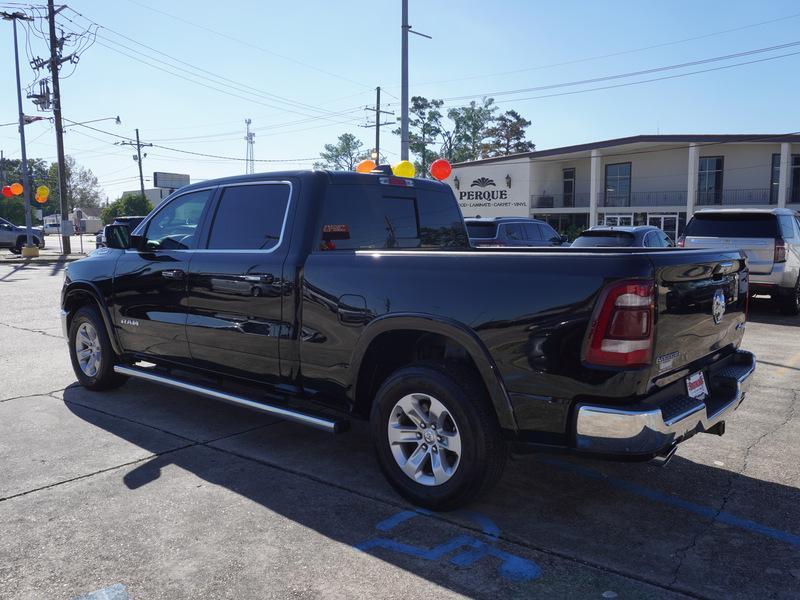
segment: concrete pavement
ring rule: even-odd
[[[113,392],[91,393],[75,385],[57,318],[58,298],[63,272],[52,265],[0,265],[0,372],[0,524],[0,597],[70,599],[99,590],[114,598],[449,597],[704,598],[800,597],[800,417],[800,355],[796,342],[800,321],[773,313],[767,303],[755,302],[744,345],[758,354],[759,366],[752,392],[721,437],[700,435],[686,442],[667,468],[635,463],[620,464],[552,455],[515,458],[493,494],[456,513],[421,514],[397,497],[379,473],[363,426],[337,437],[134,380]]]

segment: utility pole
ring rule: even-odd
[[[408,32],[410,28],[408,21],[408,0],[402,0],[402,30],[401,53],[402,53],[401,64],[401,160],[409,160],[409,116],[408,77]]]
[[[30,199],[30,182],[26,152],[25,131],[24,132],[25,118],[23,111],[17,35],[17,20],[33,21],[33,19],[21,12],[9,13],[3,11],[0,15],[3,19],[12,21],[13,25],[14,46],[18,108],[19,131],[21,146],[21,170],[23,182],[23,201],[25,205],[26,239],[26,244],[22,251],[23,257],[31,257],[38,256],[38,248],[33,247],[31,225],[32,225]]]
[[[379,85],[376,89],[376,103],[374,108],[365,107],[365,110],[375,112],[375,123],[362,126],[365,127],[375,127],[375,163],[380,164],[380,128],[383,126],[394,124],[391,122],[380,123],[381,114],[394,115],[394,111],[382,111],[380,107],[381,89]]]
[[[246,134],[245,139],[247,143],[246,154],[246,174],[252,174],[255,172],[254,163],[254,141],[255,133],[250,131],[251,118],[245,119],[246,127]]]
[[[402,32],[401,45],[401,126],[401,160],[409,160],[409,107],[408,54],[408,34],[412,33],[431,40],[431,36],[414,31],[412,29],[408,22],[408,0],[402,0],[402,23],[401,28]]]
[[[116,143],[119,145],[136,147],[137,154],[132,157],[138,164],[140,180],[140,189],[142,198],[146,198],[145,193],[142,162],[143,158],[147,156],[147,154],[142,155],[141,148],[144,147],[152,146],[152,143],[144,143],[140,142],[139,132],[138,128],[135,130],[136,134],[136,142],[130,141],[122,141]]]
[[[63,5],[56,10],[54,6],[54,0],[48,0],[48,15],[50,46],[50,69],[53,86],[53,108],[57,150],[60,213],[61,223],[62,250],[63,254],[71,254],[71,247],[70,236],[63,231],[63,225],[69,218],[69,209],[67,197],[66,164],[63,137],[59,75],[59,69],[62,62],[61,53],[61,47],[63,40],[59,40],[56,35],[55,15],[67,6]]]

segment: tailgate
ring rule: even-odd
[[[658,293],[652,378],[656,379],[681,370],[691,363],[719,350],[738,346],[743,336],[748,287],[748,272],[743,254],[737,250],[720,250],[681,250],[649,254],[653,264]]]
[[[775,248],[775,238],[720,238],[688,236],[685,242],[685,247],[730,250],[741,249],[747,255],[749,271],[754,274],[768,274],[772,272]]]

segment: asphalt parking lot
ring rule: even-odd
[[[134,380],[114,392],[90,393],[75,385],[57,314],[63,264],[0,264],[0,598],[48,599],[365,597],[732,598],[800,598],[800,318],[781,317],[767,302],[754,302],[743,345],[757,354],[759,365],[749,397],[729,422],[725,436],[697,435],[683,445],[669,465],[613,463],[554,455],[534,455],[513,459],[493,495],[455,513],[431,514],[416,511],[393,493],[380,474],[362,426],[337,437]]]

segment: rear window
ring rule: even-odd
[[[490,222],[466,222],[466,227],[470,238],[495,238],[497,234],[497,224]]]
[[[699,213],[694,215],[685,228],[684,236],[735,238],[775,238],[777,234],[777,221],[774,215],[767,213],[725,213],[707,214]]]
[[[208,249],[263,250],[272,248],[278,245],[287,211],[290,189],[286,183],[232,186],[224,188],[212,224],[208,245]]]
[[[467,235],[457,203],[451,192],[423,190],[372,185],[330,185],[327,190],[322,222],[320,250],[384,249],[401,248],[459,249],[469,247]]]
[[[572,244],[573,247],[623,247],[633,245],[634,237],[632,233],[620,231],[584,231]]]

